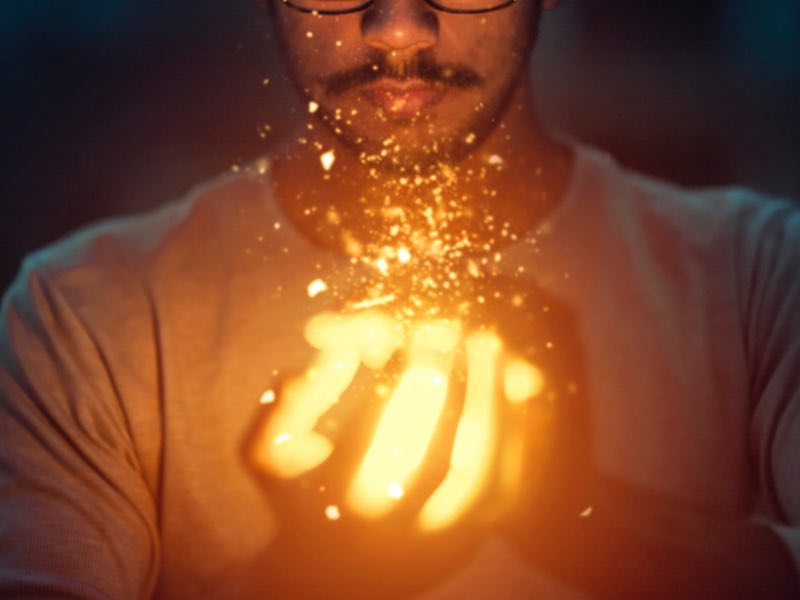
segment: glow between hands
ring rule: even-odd
[[[405,327],[386,314],[375,310],[346,315],[323,313],[311,319],[304,332],[307,342],[319,351],[305,373],[285,384],[279,403],[256,443],[257,464],[274,478],[295,479],[324,464],[336,447],[331,439],[315,430],[319,421],[336,403],[352,384],[362,364],[376,373],[386,368],[392,357],[402,351],[404,362],[393,389],[380,384],[373,392],[385,401],[371,440],[349,483],[343,499],[346,508],[361,517],[375,520],[390,512],[423,466],[456,376],[456,357],[463,356],[466,373],[462,412],[456,427],[447,473],[416,515],[417,525],[424,531],[440,530],[455,523],[477,503],[491,483],[498,491],[494,511],[511,501],[520,484],[523,465],[522,419],[507,419],[541,391],[545,383],[539,370],[521,357],[505,352],[500,338],[490,330],[463,331],[459,321],[442,319],[424,321]],[[341,516],[338,507],[328,515]],[[501,422],[511,421],[501,429]]]

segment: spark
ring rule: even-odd
[[[320,155],[320,161],[324,170],[329,171],[332,167],[335,161],[335,154],[333,150],[329,150]]]
[[[274,439],[273,443],[277,446],[284,444],[292,440],[293,436],[287,433],[281,433]]]
[[[492,165],[497,166],[501,165],[505,162],[504,161],[502,157],[496,154],[492,154],[489,158],[488,162]]]
[[[397,500],[401,498],[404,494],[403,486],[396,482],[388,484],[387,490],[387,494],[392,498]]]
[[[269,389],[264,392],[260,398],[259,403],[265,405],[274,403],[276,399],[276,395],[273,389]]]
[[[316,113],[319,108],[319,104],[311,99],[308,104],[308,111],[311,115],[312,114]]]
[[[589,517],[592,514],[593,510],[593,506],[589,506],[580,513],[580,517],[585,518]]]
[[[336,521],[340,519],[341,515],[340,509],[335,505],[328,505],[325,509],[325,514],[326,518],[332,521]]]
[[[395,300],[396,297],[395,294],[391,294],[372,299],[369,299],[354,303],[351,305],[353,309],[360,310],[388,304]]]
[[[409,249],[402,247],[398,249],[397,254],[398,261],[403,264],[408,263],[411,259],[411,255]]]
[[[386,259],[382,257],[375,260],[374,265],[382,275],[388,275],[388,265]]]
[[[314,298],[328,289],[327,285],[322,279],[318,278],[309,283],[307,290],[308,295],[310,298]]]

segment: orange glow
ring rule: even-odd
[[[501,343],[495,335],[488,333],[476,333],[466,340],[467,366],[468,375],[464,410],[458,426],[451,459],[451,467],[445,479],[426,503],[419,516],[419,523],[423,530],[440,529],[449,525],[473,504],[483,488],[490,473],[497,440],[496,379],[496,366],[501,348]]]
[[[509,361],[505,367],[504,378],[504,392],[507,400],[513,403],[521,403],[535,396],[540,392],[544,385],[543,377],[540,371],[528,362],[517,358]]]
[[[374,438],[347,493],[347,503],[356,512],[366,517],[379,517],[389,510],[422,464],[446,400],[450,373],[455,349],[460,337],[460,329],[456,322],[442,320],[423,323],[413,328],[408,350],[408,363],[379,421]]]
[[[296,477],[320,465],[330,456],[333,446],[329,439],[313,430],[319,418],[336,403],[341,395],[350,384],[362,362],[372,368],[382,368],[402,341],[401,332],[396,323],[386,316],[378,313],[368,313],[347,317],[325,313],[312,319],[306,328],[306,340],[320,351],[304,375],[288,383],[282,391],[281,401],[268,426],[259,455],[261,462],[272,475],[284,478]]]
[[[263,436],[259,456],[263,465],[275,477],[294,478],[324,463],[333,450],[333,441],[313,430],[320,418],[333,406],[352,383],[361,364],[375,371],[384,369],[392,356],[402,349],[405,355],[404,366],[394,385],[379,384],[374,393],[386,403],[368,447],[343,498],[348,509],[364,518],[381,518],[414,487],[415,480],[425,460],[448,398],[455,359],[463,347],[466,366],[466,381],[463,412],[457,426],[448,473],[418,514],[418,526],[425,532],[449,527],[475,505],[491,484],[504,496],[488,508],[497,512],[510,505],[510,499],[519,489],[525,445],[522,412],[528,400],[538,394],[545,385],[540,371],[525,360],[505,354],[501,339],[491,331],[479,330],[465,335],[458,320],[432,319],[405,326],[381,311],[368,310],[348,315],[324,313],[311,319],[304,332],[307,342],[319,351],[304,374],[284,385],[279,402]],[[340,518],[339,507],[330,504],[325,515],[332,520]],[[499,433],[501,411],[507,414],[502,438]],[[549,411],[544,410],[542,424],[546,424]],[[275,394],[268,391],[270,402]]]

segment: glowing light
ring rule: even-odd
[[[275,402],[276,398],[276,395],[273,389],[269,389],[264,392],[260,398],[259,402],[262,404],[271,404]]]
[[[411,259],[411,254],[409,250],[404,247],[398,248],[397,255],[398,261],[403,264],[408,263]]]
[[[593,506],[589,506],[580,513],[580,517],[585,518],[589,517],[592,514],[593,510]]]
[[[446,399],[448,375],[452,366],[454,351],[460,336],[460,328],[456,322],[441,320],[416,325],[412,330],[408,350],[408,365],[401,377],[381,416],[374,436],[347,494],[347,503],[353,510],[366,517],[379,517],[391,508],[393,498],[388,492],[395,483],[404,488],[422,464]],[[433,384],[440,377],[442,385]]]
[[[544,385],[544,380],[540,370],[529,363],[521,359],[514,359],[507,362],[504,372],[504,393],[507,400],[512,403],[520,403],[533,397],[540,393]]]
[[[378,310],[367,310],[350,314],[321,313],[310,320],[305,328],[305,340],[319,351],[304,374],[288,382],[281,391],[281,400],[266,427],[257,455],[263,467],[273,475],[286,478],[297,477],[325,462],[333,450],[333,441],[315,430],[321,420],[353,382],[360,365],[376,371],[383,370],[398,350],[405,353],[404,367],[392,384],[377,383],[373,389],[374,398],[382,402],[383,410],[368,446],[344,495],[347,508],[362,517],[379,518],[391,510],[415,481],[427,457],[450,392],[451,374],[458,349],[463,345],[466,364],[466,382],[463,412],[457,426],[448,470],[442,482],[424,504],[416,521],[422,530],[431,531],[448,527],[475,505],[493,475],[503,498],[492,503],[490,511],[510,506],[508,497],[519,490],[529,421],[518,418],[505,429],[501,441],[498,426],[501,390],[509,403],[508,410],[542,390],[542,374],[524,359],[505,356],[502,343],[497,334],[482,330],[464,336],[458,320],[434,319],[402,322]],[[325,516],[333,521],[341,517],[338,505],[325,507]],[[542,403],[542,428],[547,424],[551,408]],[[275,393],[268,389],[261,398],[274,402]],[[546,438],[545,428],[537,437]]]
[[[471,335],[466,342],[468,376],[464,409],[458,426],[450,464],[450,469],[444,480],[424,505],[419,517],[420,526],[425,530],[433,530],[445,527],[453,522],[471,506],[483,488],[491,470],[497,434],[497,418],[495,396],[496,365],[501,351],[501,343],[494,334],[482,332]]]
[[[314,298],[328,289],[327,284],[323,280],[318,278],[309,283],[307,289],[308,296],[311,298]]]
[[[382,368],[403,341],[398,324],[386,316],[372,311],[349,317],[345,317],[324,313],[312,319],[306,327],[306,340],[314,347],[320,350],[305,374],[287,383],[282,392],[282,400],[269,422],[263,438],[264,442],[256,450],[256,457],[265,470],[277,477],[286,478],[296,477],[319,465],[328,458],[333,448],[331,441],[314,429],[320,417],[333,406],[352,381],[362,361],[372,369]]]
[[[353,309],[359,310],[383,305],[388,304],[395,300],[396,296],[393,294],[388,294],[388,295],[356,302],[351,305]]]
[[[489,158],[488,161],[490,165],[497,166],[501,165],[505,162],[504,161],[502,157],[496,154],[492,154]]]
[[[316,113],[319,108],[319,104],[311,99],[308,104],[308,111],[311,115],[312,114]]]
[[[382,275],[388,275],[388,264],[385,258],[382,257],[375,260],[374,265]]]
[[[322,166],[325,171],[330,171],[335,161],[335,152],[332,150],[330,150],[325,152],[320,155],[320,161]]]

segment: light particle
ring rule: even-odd
[[[328,289],[327,284],[323,280],[318,278],[309,283],[307,290],[308,295],[310,298],[314,298]]]
[[[404,494],[403,486],[396,482],[388,484],[387,490],[387,494],[392,498],[397,500],[401,498]]]
[[[333,150],[329,150],[320,155],[320,161],[322,166],[325,171],[329,171],[332,167],[335,161],[335,154]]]

